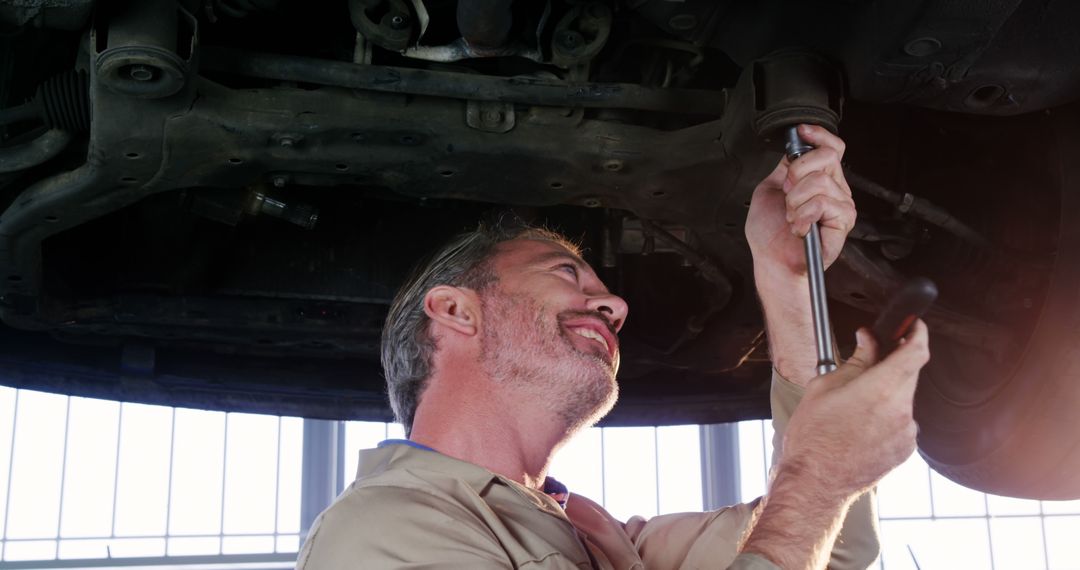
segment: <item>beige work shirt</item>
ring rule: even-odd
[[[317,518],[298,557],[299,570],[407,569],[620,569],[669,569],[725,568],[751,570],[777,568],[770,561],[752,554],[738,554],[737,545],[750,520],[754,504],[741,504],[714,511],[660,515],[647,520],[637,516],[624,523],[615,519],[598,504],[582,496],[570,494],[565,511],[553,498],[477,466],[442,454],[405,445],[392,445],[361,451],[357,479]],[[877,557],[878,545],[871,492],[854,503],[833,551],[830,569],[867,568]],[[799,387],[774,374],[772,396],[777,459],[783,430],[802,393]]]

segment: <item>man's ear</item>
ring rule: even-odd
[[[427,292],[424,298],[424,311],[431,320],[436,323],[468,336],[476,335],[479,330],[481,312],[479,298],[475,292],[469,289],[444,285],[440,285],[433,288]]]

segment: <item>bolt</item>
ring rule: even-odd
[[[612,159],[604,162],[604,168],[609,171],[614,172],[619,171],[623,168],[624,164],[622,160],[616,159]]]
[[[154,77],[154,71],[152,67],[140,64],[136,64],[129,67],[128,74],[131,78],[137,81],[144,82],[152,80]]]
[[[584,42],[584,38],[580,33],[571,30],[563,33],[558,36],[558,42],[560,47],[567,50],[574,50],[580,47]]]
[[[897,261],[907,257],[913,252],[914,244],[909,242],[882,242],[880,246],[880,251],[885,258],[891,261]]]
[[[277,188],[282,188],[286,186],[287,181],[286,177],[282,175],[272,177],[272,182],[273,186]]]
[[[912,40],[905,45],[904,50],[907,54],[917,57],[925,57],[933,54],[937,52],[941,49],[942,43],[937,39],[933,37],[923,37]]]
[[[601,200],[594,198],[591,198],[584,200],[583,205],[589,208],[595,208],[601,206]]]
[[[671,29],[681,31],[687,31],[692,30],[698,26],[698,20],[697,15],[686,13],[673,16],[669,21],[668,24]]]
[[[504,115],[501,111],[493,110],[487,110],[482,113],[481,119],[484,124],[490,126],[496,126],[502,123],[504,119]]]
[[[279,140],[279,145],[284,148],[290,148],[294,146],[296,142],[292,137],[281,137]]]
[[[405,29],[409,24],[409,17],[399,14],[395,14],[389,18],[389,24],[392,29],[399,30]]]

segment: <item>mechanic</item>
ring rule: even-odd
[[[911,413],[918,372],[928,359],[926,326],[920,321],[897,350],[878,363],[873,338],[862,328],[853,356],[832,373],[815,379],[815,354],[802,239],[813,222],[820,221],[825,264],[835,261],[857,214],[841,166],[844,142],[821,128],[802,126],[799,133],[817,148],[791,163],[784,159],[755,190],[746,227],[773,357],[772,403],[777,439],[768,495],[757,501],[711,512],[674,514],[619,522],[595,502],[571,493],[545,474],[554,453],[580,430],[593,424],[614,406],[617,393],[618,331],[627,318],[626,302],[609,292],[571,243],[554,233],[536,229],[481,228],[450,243],[416,271],[394,300],[383,334],[382,355],[392,406],[409,440],[391,440],[361,452],[357,479],[316,521],[301,552],[297,567],[309,570],[372,568],[825,568],[866,568],[879,554],[871,487],[914,451],[916,428]]]

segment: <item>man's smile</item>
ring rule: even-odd
[[[606,321],[601,318],[593,316],[589,316],[570,319],[563,322],[563,327],[569,332],[588,340],[589,343],[602,348],[609,362],[615,362],[618,352],[618,338]]]
[[[576,328],[572,328],[571,331],[583,337],[595,340],[602,344],[606,351],[610,353],[607,341],[599,333],[592,329],[584,327],[578,327]]]

